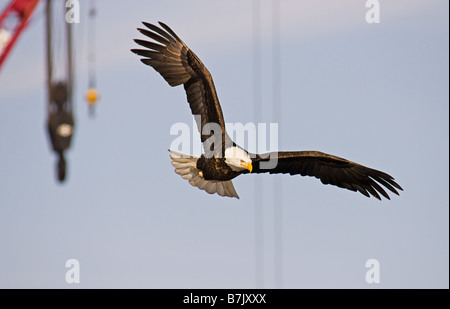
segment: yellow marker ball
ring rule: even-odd
[[[86,99],[89,105],[91,106],[96,104],[98,97],[98,93],[96,89],[92,88],[89,88],[86,94]]]

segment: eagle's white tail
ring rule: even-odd
[[[196,168],[196,164],[199,157],[183,154],[169,149],[170,155],[171,160],[172,158],[172,164],[175,168],[175,172],[181,176],[184,179],[188,180],[191,185],[197,187],[202,190],[205,190],[207,193],[212,194],[216,193],[222,196],[235,197],[239,199],[239,197],[235,190],[235,189],[231,180],[227,181],[206,180],[198,174],[201,171]]]

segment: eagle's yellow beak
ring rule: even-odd
[[[240,164],[245,168],[251,173],[253,168],[252,165],[252,163],[251,162],[247,162],[249,163]]]

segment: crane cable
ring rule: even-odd
[[[88,89],[86,95],[86,99],[89,106],[89,112],[90,116],[94,116],[94,108],[97,102],[98,98],[98,93],[96,87],[96,78],[95,63],[96,59],[95,48],[95,17],[96,15],[95,0],[91,0],[91,5],[89,9],[88,20],[88,25],[87,29],[88,33]]]

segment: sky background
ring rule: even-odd
[[[404,189],[400,195],[381,201],[335,187],[324,186],[315,178],[281,175],[245,175],[233,180],[240,200],[210,195],[191,186],[173,171],[167,150],[175,137],[169,134],[173,123],[183,122],[193,126],[183,87],[172,88],[151,68],[143,65],[129,49],[137,47],[132,39],[143,38],[136,29],[142,21],[162,21],[169,25],[200,58],[212,74],[227,123],[254,121],[252,1],[231,0],[223,1],[122,1],[97,1],[96,35],[97,81],[100,97],[95,117],[89,117],[84,95],[88,85],[87,42],[87,1],[80,1],[82,19],[75,26],[74,48],[76,56],[75,133],[68,155],[68,180],[60,185],[55,178],[56,155],[52,152],[46,129],[46,93],[43,4],[39,6],[29,28],[23,33],[0,72],[0,288],[252,288],[257,287],[274,288],[274,207],[282,208],[283,288],[449,288],[449,2],[444,0],[401,0],[381,1],[380,24],[369,24],[364,20],[367,9],[362,0],[280,1],[281,110],[279,128],[280,150],[318,150],[339,156],[391,174]],[[272,92],[272,2],[263,0],[261,4],[261,122],[274,122]],[[258,205],[263,211],[264,265],[263,282],[255,281],[255,177],[262,178],[262,204]],[[65,280],[67,259],[77,259],[80,264],[80,284],[68,284]],[[380,264],[380,284],[368,284],[365,280],[367,259],[377,259]],[[274,182],[282,182],[282,199],[273,199]],[[0,0],[0,11],[10,2]]]

